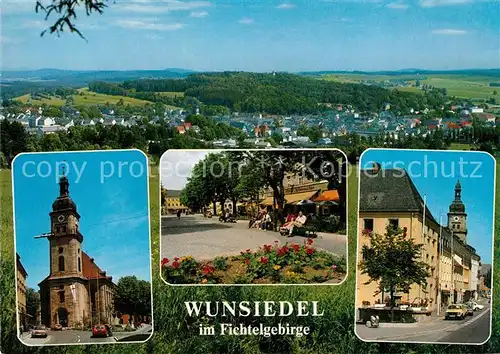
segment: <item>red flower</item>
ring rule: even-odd
[[[205,265],[202,270],[205,275],[207,275],[213,273],[215,271],[215,267],[209,265]]]
[[[297,244],[292,244],[291,246],[295,252],[299,251],[301,247],[301,246]]]
[[[176,257],[175,256],[174,261],[179,261],[179,259],[180,258]]]
[[[277,240],[275,240],[274,243],[277,244],[280,242]]]
[[[268,258],[266,257],[262,257],[261,256],[260,261],[262,264],[267,264],[268,262]]]
[[[306,248],[306,253],[309,255],[313,255],[315,253],[315,249],[313,248]]]
[[[311,245],[315,242],[310,238],[307,239],[307,244],[310,245]]]
[[[334,264],[333,266],[332,264],[332,268],[334,271],[337,267],[338,266]]]
[[[174,261],[172,264],[172,267],[176,269],[179,268],[180,264],[178,261]]]
[[[267,253],[271,252],[272,246],[270,245],[264,245],[264,249],[266,253]]]
[[[246,252],[249,253],[250,253],[251,250],[250,249],[246,249]]]
[[[286,245],[284,246],[283,247],[278,249],[277,252],[277,253],[279,256],[283,256],[288,253],[288,249],[289,250],[287,246]]]
[[[167,258],[163,258],[161,262],[161,267],[163,268],[165,265],[169,263],[169,259]]]
[[[248,258],[246,260],[245,258],[245,262],[248,266],[250,262],[250,260]]]

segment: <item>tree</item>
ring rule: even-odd
[[[32,323],[36,323],[36,321],[38,317],[39,308],[40,304],[40,297],[39,293],[32,288],[27,288],[26,295],[26,310],[27,314],[31,316],[31,319]]]
[[[76,27],[74,23],[77,17],[77,10],[80,6],[84,8],[87,16],[89,16],[93,13],[97,13],[102,14],[106,5],[105,3],[107,0],[102,1],[98,0],[54,0],[51,4],[45,5],[42,4],[42,0],[37,0],[35,10],[38,13],[45,13],[45,21],[54,13],[58,18],[52,25],[41,33],[42,37],[46,32],[55,33],[58,35],[66,29],[70,31],[78,34],[81,38],[86,39],[83,35]]]
[[[148,316],[151,315],[151,285],[148,281],[136,279],[136,276],[126,276],[119,279],[117,283],[115,297],[115,310],[124,313],[132,315]]]
[[[375,282],[379,283],[375,296],[388,289],[390,293],[391,317],[391,321],[394,321],[394,308],[395,292],[398,291],[408,292],[413,284],[424,286],[427,284],[426,279],[430,277],[428,264],[420,260],[423,244],[415,244],[415,240],[407,237],[406,229],[395,229],[388,225],[385,236],[363,230],[363,237],[370,237],[370,245],[363,245],[362,250],[362,261],[358,264],[362,274],[367,274],[369,278],[365,285]]]

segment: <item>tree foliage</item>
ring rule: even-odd
[[[126,276],[119,279],[116,285],[115,302],[115,310],[125,314],[147,316],[151,315],[151,285],[148,281],[136,279],[136,276]]]
[[[389,289],[391,301],[391,310],[394,306],[395,292],[400,291],[405,292],[409,292],[411,285],[415,285],[427,286],[427,277],[430,277],[429,266],[424,262],[420,260],[423,246],[422,244],[416,244],[414,239],[408,238],[406,229],[395,229],[389,225],[387,226],[385,235],[373,233],[364,233],[363,237],[370,237],[370,245],[363,245],[362,250],[362,259],[359,264],[359,268],[362,274],[368,275],[369,279],[364,285],[374,282],[378,283],[378,288],[375,295]]]

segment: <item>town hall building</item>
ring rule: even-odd
[[[46,278],[39,283],[41,308],[41,323],[51,329],[58,324],[64,327],[72,328],[99,323],[111,323],[114,310],[113,302],[115,285],[112,281],[112,277],[106,275],[105,271],[101,270],[91,257],[82,251],[83,236],[80,231],[79,224],[80,219],[75,202],[69,197],[69,183],[67,178],[64,174],[59,180],[59,195],[52,205],[52,210],[49,214],[51,223],[51,232],[46,236],[49,242],[50,272]]]

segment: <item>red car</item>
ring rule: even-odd
[[[92,331],[93,337],[107,337],[108,335],[108,331],[105,325],[101,325],[101,324],[99,325],[94,325]]]

